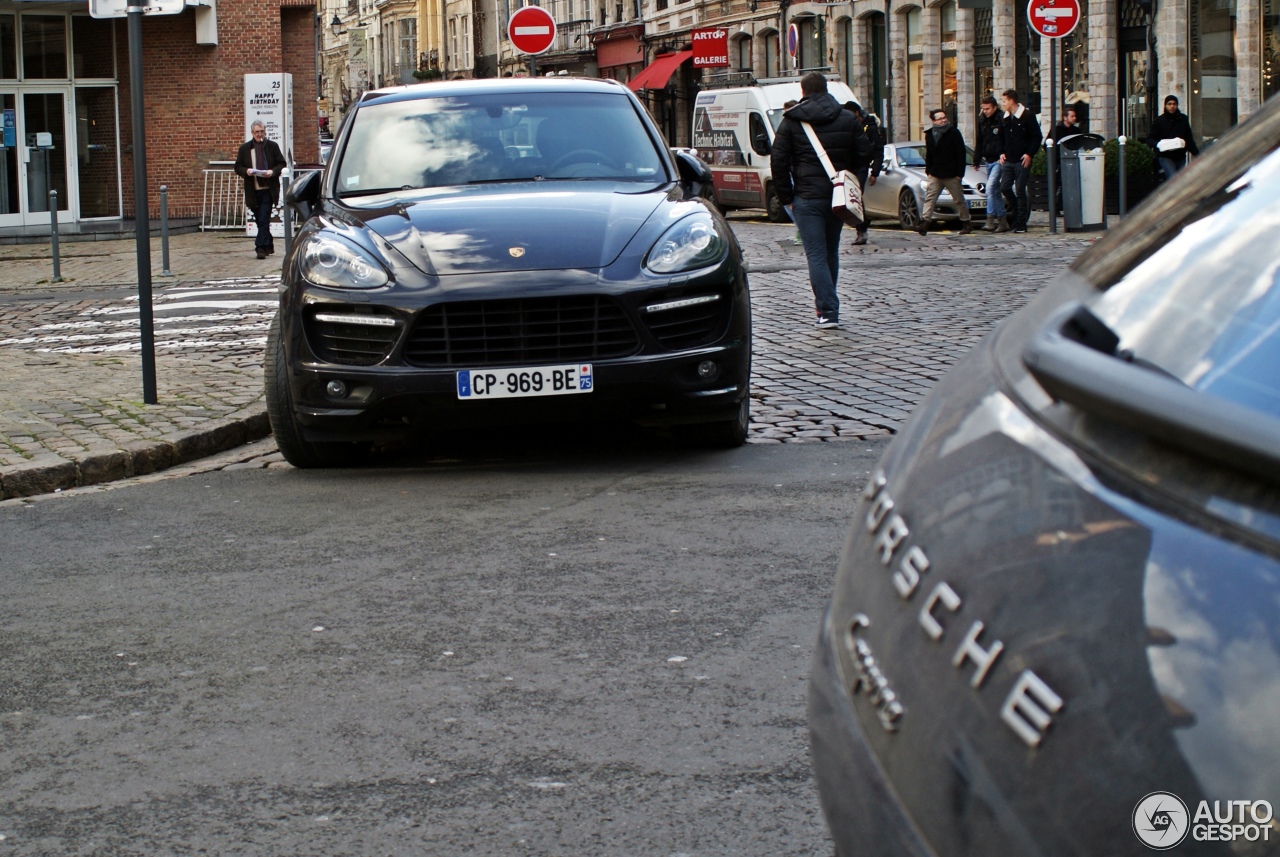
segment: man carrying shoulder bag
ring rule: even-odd
[[[859,129],[854,118],[827,90],[827,80],[821,73],[811,72],[801,79],[802,100],[784,114],[773,144],[771,163],[775,192],[780,202],[790,208],[805,250],[811,287],[814,294],[818,328],[839,327],[839,302],[837,293],[839,245],[843,222],[832,210],[833,180],[810,141],[802,123],[809,123],[836,172],[854,169],[854,139]]]

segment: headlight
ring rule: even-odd
[[[919,185],[921,191],[927,192],[928,190],[929,181],[927,178],[920,180]]]
[[[376,288],[387,284],[390,278],[384,268],[363,249],[345,240],[324,232],[316,232],[308,235],[299,251],[301,273],[309,281],[318,285],[342,288]]]
[[[645,267],[654,273],[667,274],[707,267],[723,259],[727,251],[728,243],[719,232],[714,217],[704,212],[686,217],[670,227],[649,252]]]

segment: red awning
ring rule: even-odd
[[[664,88],[677,67],[693,57],[693,51],[682,51],[678,52],[658,55],[654,60],[628,83],[628,87],[637,92],[643,89],[660,89]]]

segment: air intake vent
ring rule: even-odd
[[[600,296],[567,296],[557,297],[463,302],[432,305],[420,314],[405,350],[405,362],[421,366],[452,366],[473,368],[486,366],[580,362],[626,356],[639,350],[637,331],[621,306],[613,299]]]
[[[719,294],[709,294],[656,300],[643,307],[641,313],[646,325],[654,336],[664,347],[675,350],[705,345],[715,341],[723,335],[729,315],[729,301]]]
[[[345,306],[317,308],[307,320],[306,327],[308,341],[313,351],[323,359],[337,364],[367,366],[379,363],[389,355],[400,333],[400,321],[392,316],[375,314]]]

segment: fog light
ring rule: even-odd
[[[347,384],[340,380],[330,380],[326,386],[326,393],[330,398],[339,399],[346,397],[348,392]]]
[[[697,372],[700,378],[705,379],[712,378],[717,372],[718,368],[716,362],[709,360],[701,362],[697,368]]]

